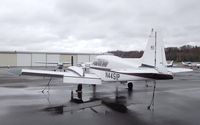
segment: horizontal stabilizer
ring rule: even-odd
[[[169,67],[166,69],[170,72],[175,73],[188,72],[190,72],[194,70],[186,68],[179,68]]]

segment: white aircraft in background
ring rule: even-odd
[[[168,63],[167,62],[167,67],[173,67],[174,65],[174,61],[173,60],[171,61]]]
[[[68,64],[72,64],[69,62],[37,62],[35,63],[46,64],[50,64],[57,65],[57,69],[61,69],[59,70],[64,69],[64,65]]]
[[[165,54],[163,42],[162,40],[157,38],[157,33],[152,30],[151,34],[148,41],[146,48],[142,57],[140,65],[132,63],[131,62],[119,57],[111,55],[103,55],[97,56],[95,60],[91,63],[84,66],[71,66],[66,69],[66,72],[56,71],[38,70],[26,69],[22,69],[20,73],[22,75],[40,76],[57,77],[63,78],[63,83],[69,84],[73,84],[77,85],[77,92],[82,92],[82,84],[92,85],[94,86],[104,84],[111,82],[127,84],[129,90],[132,90],[134,81],[153,81],[154,85],[153,98],[154,94],[156,85],[156,80],[168,80],[173,79],[173,73],[184,72],[192,71],[191,69],[179,68],[167,67],[166,57]],[[148,109],[153,105],[153,101],[149,106]],[[50,79],[49,83],[52,80]]]
[[[199,69],[200,67],[200,63],[194,62],[182,62],[183,65],[189,67],[194,68],[198,68]]]

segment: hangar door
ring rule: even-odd
[[[90,55],[78,55],[77,62],[79,64],[86,62],[89,62],[90,60]]]
[[[60,62],[59,57],[60,59],[60,55],[56,54],[47,54],[47,63],[49,62],[52,63],[51,62],[55,63],[59,63]],[[57,66],[57,64],[48,64],[46,65],[49,66]]]
[[[46,62],[46,54],[32,54],[32,66],[46,66],[46,64],[38,63],[39,62]]]
[[[31,66],[31,54],[17,54],[17,66]]]
[[[0,66],[17,66],[17,59],[16,54],[5,53],[1,53],[3,54],[0,54]]]

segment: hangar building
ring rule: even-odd
[[[76,65],[84,62],[88,62],[93,61],[96,56],[104,54],[102,53],[67,53],[49,52],[32,52],[8,51],[0,51],[0,67],[6,66],[15,67],[28,67],[47,66],[57,66],[54,64],[47,64],[37,63],[40,62],[69,62],[73,65]]]

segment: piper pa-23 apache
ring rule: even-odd
[[[166,57],[165,54],[163,41],[157,37],[157,32],[152,30],[145,50],[143,55],[141,59],[141,64],[137,65],[126,60],[122,58],[111,55],[103,55],[97,56],[93,62],[80,66],[71,66],[67,68],[65,72],[57,71],[38,70],[26,69],[21,69],[20,75],[24,75],[39,76],[57,77],[63,78],[63,83],[70,84],[76,84],[78,92],[82,91],[82,84],[92,85],[94,86],[104,84],[111,82],[118,83],[126,83],[128,86],[128,90],[132,90],[134,81],[153,81],[154,83],[153,98],[154,94],[156,85],[156,80],[168,80],[173,79],[173,73],[184,72],[192,71],[191,69],[181,68],[167,67]],[[152,104],[152,102],[148,107],[149,110]]]

